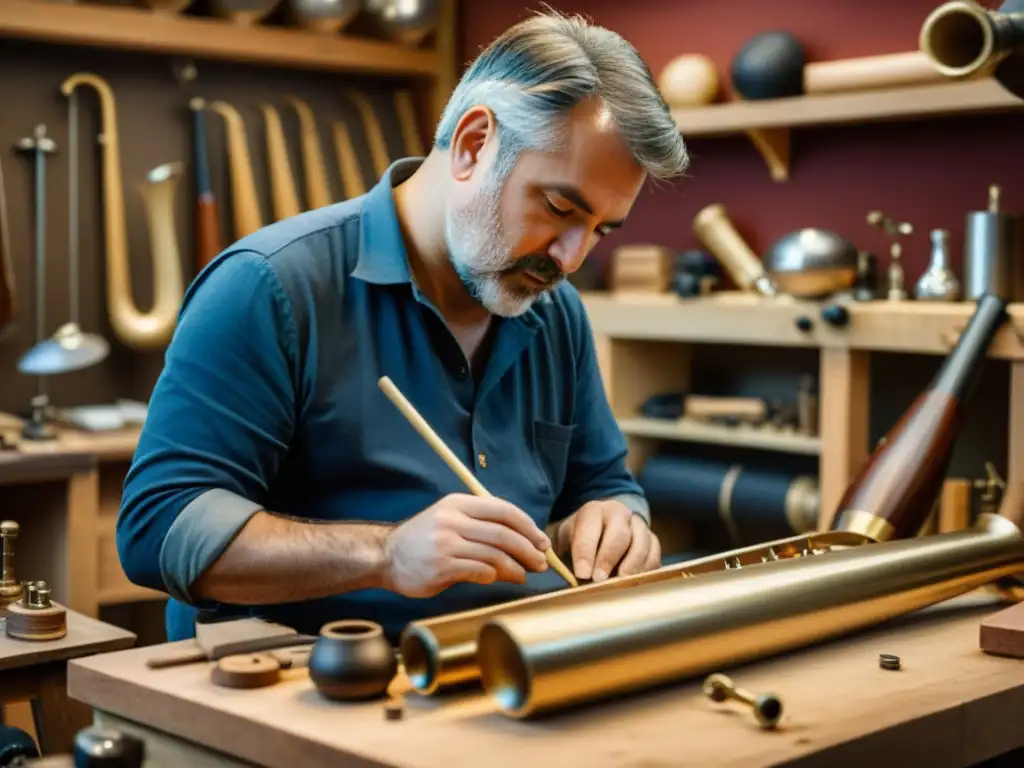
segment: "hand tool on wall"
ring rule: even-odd
[[[57,145],[47,134],[47,127],[40,123],[35,128],[32,136],[20,139],[16,145],[17,150],[30,156],[33,160],[35,181],[35,232],[34,239],[35,261],[35,286],[36,344],[42,342],[46,335],[45,329],[46,317],[45,307],[46,287],[46,156],[56,152]],[[37,375],[37,392],[31,401],[31,416],[22,429],[22,437],[31,440],[53,440],[56,436],[54,429],[44,421],[49,403],[44,375]]]
[[[220,219],[218,205],[212,189],[207,151],[207,141],[205,123],[205,110],[206,104],[204,99],[197,97],[190,100],[190,106],[194,115],[194,134],[197,195],[195,213],[196,262],[195,266],[197,274],[218,255],[223,248],[223,242],[220,229]]]
[[[262,102],[259,106],[264,118],[265,126],[266,147],[271,188],[272,207],[274,219],[279,221],[296,215],[301,212],[301,208],[280,117],[275,107]]]
[[[378,178],[383,176],[391,162],[380,121],[370,102],[365,95],[354,89],[348,87],[345,92],[351,102],[356,106],[361,118],[369,147],[372,162]]]
[[[113,91],[107,82],[95,74],[82,72],[70,75],[61,86],[62,93],[69,98],[81,84],[96,90],[100,102],[101,122],[99,142],[102,147],[102,182],[106,255],[108,315],[115,334],[126,345],[140,351],[156,350],[166,344],[173,334],[184,291],[184,280],[175,227],[174,195],[182,175],[181,163],[168,163],[153,168],[136,188],[142,199],[148,225],[153,272],[153,301],[151,309],[146,314],[139,310],[132,297],[123,186],[118,131],[116,102]]]
[[[97,334],[85,333],[79,325],[80,260],[79,201],[79,125],[77,93],[72,93],[68,100],[69,135],[68,140],[69,186],[68,197],[69,321],[56,330],[52,337],[38,344],[22,357],[19,363],[20,372],[35,375],[52,375],[85,369],[101,362],[108,356],[110,348],[107,340]]]
[[[295,109],[300,125],[300,139],[306,191],[306,209],[314,209],[324,207],[333,202],[326,173],[315,115],[307,103],[295,97],[286,96],[284,100]]]
[[[13,257],[11,252],[9,222],[5,193],[5,182],[1,166],[0,169],[0,339],[11,326],[18,311],[15,290],[15,282],[13,268]]]
[[[487,497],[492,496],[482,484],[455,455],[388,377],[379,378],[379,387],[428,444],[470,490],[473,495]],[[556,572],[572,587],[578,587],[578,581],[564,563],[558,558],[553,549],[549,548],[546,553],[548,564]]]
[[[335,149],[339,165],[339,172],[343,188],[343,199],[350,199],[365,194],[367,190],[367,185],[346,124],[342,122],[334,122],[333,127],[333,133]]]
[[[394,92],[394,101],[396,112],[403,136],[403,141],[407,155],[417,157],[424,157],[426,153],[422,141],[416,116],[412,93],[405,89],[400,89]]]
[[[232,206],[236,239],[240,239],[262,227],[264,222],[257,194],[245,125],[241,115],[235,107],[225,101],[213,101],[208,103],[208,108],[218,114],[224,119],[227,139],[231,184]]]

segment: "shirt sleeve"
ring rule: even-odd
[[[127,577],[136,584],[165,591],[180,601],[196,604],[189,594],[190,585],[216,560],[253,514],[261,509],[273,479],[285,457],[295,425],[298,387],[296,373],[297,329],[286,295],[265,257],[247,250],[225,254],[206,268],[186,292],[173,338],[166,351],[164,367],[152,393],[147,415],[124,486],[116,533],[118,555]]]
[[[626,466],[628,446],[609,404],[600,372],[592,331],[582,300],[575,294],[572,313],[577,354],[575,364],[576,382],[575,426],[570,446],[565,484],[552,512],[552,520],[564,519],[588,502],[598,500],[618,500],[651,525],[649,505],[641,488]]]

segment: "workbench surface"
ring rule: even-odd
[[[115,721],[163,732],[172,742],[202,747],[202,765],[247,765],[321,768],[328,765],[393,766],[587,766],[760,766],[764,765],[883,766],[892,765],[965,766],[1024,745],[1024,660],[995,657],[979,651],[979,621],[1005,605],[985,593],[976,593],[901,618],[873,631],[726,671],[747,690],[777,693],[786,710],[777,732],[758,730],[749,711],[737,705],[718,705],[703,697],[699,679],[534,721],[517,721],[500,714],[490,700],[477,692],[439,699],[407,695],[404,720],[387,721],[381,703],[339,704],[320,700],[305,670],[286,670],[284,681],[272,687],[249,691],[216,688],[209,680],[210,663],[155,670],[146,668],[146,658],[169,651],[166,645],[100,655],[69,662],[69,693]],[[900,655],[901,671],[883,671],[878,664],[879,653]]]

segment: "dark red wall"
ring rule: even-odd
[[[778,236],[805,226],[832,228],[880,256],[882,267],[888,262],[884,238],[864,222],[867,211],[876,208],[915,225],[916,232],[904,248],[908,289],[928,263],[928,230],[941,227],[951,231],[954,266],[959,274],[965,213],[986,207],[988,185],[1002,184],[1004,209],[1024,213],[1024,107],[1019,113],[868,125],[805,129],[794,132],[790,180],[772,183],[763,160],[744,137],[689,140],[692,162],[689,177],[670,188],[644,190],[625,229],[602,245],[593,257],[603,261],[617,243],[652,240],[676,248],[697,246],[690,227],[693,215],[707,203],[723,202],[740,231],[757,251],[767,248]],[[686,52],[707,54],[717,63],[720,79],[727,84],[730,59],[747,39],[769,29],[787,29],[803,41],[810,61],[914,50],[922,19],[939,3],[932,0],[771,0],[553,0],[548,4],[560,11],[581,13],[629,38],[657,75],[672,57]],[[542,3],[501,0],[465,0],[461,5],[461,57],[466,62],[504,28],[540,8]]]

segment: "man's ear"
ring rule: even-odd
[[[462,181],[469,179],[474,171],[482,161],[486,150],[496,141],[497,123],[492,111],[486,106],[479,105],[471,108],[462,116],[455,127],[450,148],[451,170],[454,179]]]

